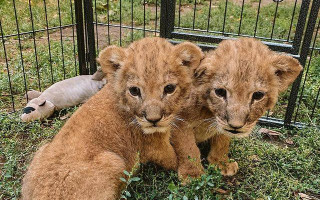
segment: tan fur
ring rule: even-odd
[[[52,141],[39,149],[29,167],[23,181],[22,194],[22,199],[71,199],[117,199],[124,183],[120,181],[120,177],[124,177],[124,170],[131,171],[137,160],[137,154],[141,162],[154,162],[163,166],[168,169],[176,169],[177,164],[175,152],[169,141],[170,137],[170,127],[176,123],[179,112],[190,93],[192,72],[202,59],[202,54],[199,48],[189,43],[184,43],[174,46],[162,38],[145,38],[132,44],[126,49],[113,46],[107,48],[100,53],[99,60],[103,71],[108,75],[108,84],[85,104],[78,109]],[[172,83],[177,85],[175,91],[170,94],[164,94],[164,87]],[[162,115],[162,119],[154,126],[146,120],[146,117],[152,117]],[[141,97],[133,96],[128,89],[133,86],[141,88]]]
[[[199,176],[202,172],[202,167],[200,163],[200,154],[196,144],[197,143],[209,140],[211,145],[211,149],[208,158],[208,162],[220,165],[223,175],[234,175],[238,169],[238,164],[235,162],[230,163],[228,157],[228,150],[230,142],[230,137],[244,137],[249,135],[259,118],[264,114],[266,110],[273,108],[277,100],[279,93],[285,90],[296,78],[299,74],[302,68],[297,60],[287,55],[274,52],[268,49],[268,47],[259,41],[254,39],[242,39],[222,41],[217,49],[208,53],[194,74],[195,80],[195,86],[192,93],[193,97],[190,108],[183,115],[189,120],[189,125],[182,126],[173,136],[172,140],[178,157],[179,162],[178,173],[184,178],[189,175],[194,177]],[[226,97],[222,97],[215,93],[215,89],[222,88],[226,90]],[[264,92],[264,96],[258,100],[253,100],[253,92]],[[188,157],[194,158],[192,163]]]

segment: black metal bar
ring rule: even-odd
[[[134,26],[134,15],[133,4],[133,0],[131,0],[131,41],[132,43],[134,38],[133,36],[133,32],[134,28],[133,30]]]
[[[282,119],[271,118],[261,117],[258,122],[261,125],[263,125],[277,127],[283,127],[284,125],[284,123]],[[298,128],[300,129],[305,127],[305,124],[303,123],[293,123],[291,124],[286,127],[291,129],[294,128]]]
[[[313,119],[314,113],[316,109],[317,104],[319,101],[320,91],[320,87],[319,87],[315,101],[312,111],[311,116],[310,118]]]
[[[92,74],[96,72],[97,71],[96,60],[95,41],[94,26],[93,19],[93,15],[92,0],[84,0],[84,2],[85,10],[88,11],[84,13],[88,15],[85,15],[86,27],[87,31],[86,29],[87,34],[86,37],[88,41],[88,56],[90,67],[90,74]]]
[[[40,79],[39,66],[37,50],[37,48],[35,36],[35,32],[34,29],[35,31],[34,25],[33,16],[31,4],[31,0],[28,1],[29,6],[30,18],[32,26],[32,30],[33,34],[32,33],[33,38],[34,52],[35,57],[36,67],[38,82],[38,88],[40,92],[41,90],[41,84]]]
[[[157,33],[156,30],[157,32],[157,28],[158,18],[157,20],[158,16],[158,0],[156,0],[156,11],[155,24],[155,34],[154,34],[156,37]]]
[[[181,0],[179,0],[179,6],[178,19],[178,27],[180,27],[181,19]]]
[[[109,12],[110,8],[110,2],[111,1],[107,0],[107,13],[108,21],[107,19],[108,24],[107,28],[108,38],[108,44],[109,46],[111,41],[110,36],[110,16]]]
[[[65,61],[64,60],[64,50],[63,39],[62,26],[61,13],[60,4],[60,0],[57,1],[58,5],[58,13],[59,17],[60,31],[60,38],[61,50],[63,71],[64,79],[66,79]]]
[[[209,5],[208,17],[207,26],[207,32],[209,32],[210,24],[211,12],[212,0],[210,0]]]
[[[278,9],[279,3],[279,2],[278,0],[276,3],[276,9],[275,10],[273,22],[271,34],[270,38],[272,39],[273,37],[275,25],[277,16]]]
[[[75,35],[74,26],[72,26],[72,34],[73,48],[74,62],[75,72],[76,77],[77,75],[77,63],[76,54],[75,39]],[[70,0],[70,8],[71,16],[72,24],[74,24],[74,20],[73,9],[72,0]]]
[[[290,37],[292,29],[294,19],[296,7],[297,5],[297,0],[295,0],[294,8],[293,9],[292,16],[290,24],[290,27],[288,32],[287,41],[291,40],[290,39]]]
[[[310,67],[311,62],[313,57],[314,49],[317,40],[319,28],[320,23],[320,19],[319,21],[315,32],[315,34],[312,46],[309,58],[308,63],[306,67],[304,67],[305,74],[301,90],[300,95],[297,106],[296,113],[294,118],[294,122],[298,121],[297,120],[298,115],[298,111],[299,111],[303,95],[305,87],[306,80],[307,80]]]
[[[8,61],[7,54],[6,50],[4,37],[2,37],[2,42],[3,46],[4,54],[6,65],[8,80],[10,92],[11,99],[12,103],[12,108],[14,112],[15,110],[15,106],[13,92],[11,81],[11,79],[9,67]],[[4,34],[3,32],[1,20],[0,21],[0,26],[1,36],[5,35]]]
[[[23,73],[24,87],[25,91],[26,99],[28,102],[28,97],[27,90],[28,90],[26,79],[26,75],[24,65],[24,63],[22,51],[22,47],[20,35],[20,31],[18,19],[16,7],[15,0],[13,0],[13,4],[15,16],[16,26],[17,31],[18,35],[18,41],[20,53],[21,64]]]
[[[195,29],[193,30],[192,28],[176,27],[175,28],[175,29],[180,30],[186,30],[190,32],[200,32],[205,33],[220,34],[226,36],[238,36],[255,38],[265,40],[269,40],[277,42],[283,42],[288,43],[288,41],[285,39],[277,39],[273,38],[273,39],[266,37],[255,36],[243,34],[238,35],[237,33],[233,33],[227,32],[223,33],[220,31],[210,31],[199,29]],[[291,42],[289,40],[290,44]],[[292,48],[293,50],[293,47]]]
[[[175,14],[175,6],[176,0],[162,0],[161,3],[161,7],[160,31],[160,37],[169,38],[171,38],[171,34],[174,30]]]
[[[120,7],[120,25],[119,29],[120,27],[120,33],[119,31],[120,36],[120,40],[119,43],[120,41],[120,46],[122,46],[122,1],[121,0],[119,1]]]
[[[294,54],[298,54],[299,52],[302,39],[304,32],[306,21],[308,14],[310,2],[310,0],[302,0],[301,6],[299,14],[298,21],[296,26],[295,35],[293,41],[293,50]]]
[[[261,5],[261,0],[259,0],[259,2],[258,7],[256,20],[254,32],[254,37],[256,37],[257,30],[259,17]]]
[[[143,1],[143,12],[144,10],[143,14],[144,18],[143,29],[144,30],[143,33],[144,38],[146,35],[146,30],[145,32],[146,26],[146,1]]]
[[[195,25],[196,13],[197,0],[194,0],[194,8],[193,12],[194,10],[193,17],[193,27],[192,25],[193,31],[195,29]]]
[[[45,17],[46,23],[46,31],[47,37],[48,47],[49,61],[51,76],[51,84],[55,83],[54,82],[53,71],[52,62],[51,47],[50,40],[49,27],[47,13],[46,0],[43,0],[44,4]]]
[[[100,53],[99,52],[99,37],[98,28],[98,24],[97,9],[96,0],[94,0],[95,12],[95,18],[96,24],[95,22],[96,28],[95,26],[96,30],[96,52]]]
[[[223,22],[222,32],[224,35],[225,30],[226,16],[227,14],[228,0],[226,0],[225,7],[224,15]]]
[[[224,40],[229,39],[235,39],[237,38],[233,38],[224,36],[220,36],[204,35],[188,33],[172,32],[171,34],[172,38],[182,39],[186,40],[197,41],[208,43],[218,43]],[[292,50],[292,46],[287,44],[275,43],[262,41],[262,42],[270,47],[270,49],[277,51],[288,52],[289,54]]]
[[[244,4],[245,0],[242,1],[241,14],[239,24],[238,31],[238,35],[240,35],[241,31],[242,20],[243,18]]]
[[[301,49],[300,58],[300,62],[302,66],[305,66],[307,57],[308,57],[309,49],[311,42],[319,10],[320,4],[320,0],[314,0],[312,4],[308,21],[304,38]],[[301,82],[302,76],[303,73],[300,73],[300,74],[294,83],[293,83],[287,107],[284,122],[285,126],[289,126],[291,122],[294,111],[297,98],[298,94],[299,87]]]
[[[83,17],[82,4],[82,0],[74,0],[75,4],[75,9],[76,23],[77,41],[78,52],[79,70],[79,74],[82,75],[88,74],[87,68],[86,68],[85,49],[84,34]]]
[[[122,25],[122,28],[125,29],[129,29],[129,30],[133,29],[134,30],[143,31],[144,29],[140,27],[133,27],[132,29],[132,26]],[[116,24],[110,24],[98,23],[98,25],[106,26],[115,27],[120,27],[120,25]],[[154,29],[150,29],[146,28],[146,30],[145,28],[146,32],[154,33],[154,32],[159,33],[161,32],[157,30],[156,32]]]
[[[44,32],[50,30],[48,31],[53,30],[60,29],[60,28],[60,26],[55,26],[57,27],[50,27],[43,29],[34,30],[35,33]],[[19,36],[28,35],[28,34],[32,35],[33,33],[33,31],[28,31],[30,32],[21,32],[20,31]],[[17,34],[10,34],[9,35],[5,35],[3,36],[4,38],[15,37],[19,35]],[[76,24],[67,24],[69,25],[65,25],[61,26],[62,29],[63,28],[66,28],[74,26]],[[2,37],[2,36],[0,37],[1,39]]]

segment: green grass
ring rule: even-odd
[[[142,165],[137,174],[132,176],[133,180],[128,186],[126,191],[130,193],[130,199],[197,199],[241,199],[299,199],[296,193],[316,194],[320,194],[320,131],[313,128],[308,128],[300,130],[293,130],[277,129],[282,133],[280,137],[273,140],[266,138],[255,131],[250,138],[234,140],[231,146],[230,157],[237,161],[240,167],[238,174],[230,178],[224,178],[214,168],[209,168],[206,173],[201,179],[193,181],[189,186],[181,186],[176,173],[172,171],[166,171],[152,164]],[[19,112],[8,115],[5,111],[0,113],[0,124],[1,128],[0,137],[0,167],[1,171],[0,184],[0,199],[18,199],[20,194],[21,180],[34,152],[43,144],[48,141],[55,135],[65,122],[60,117],[77,109],[69,109],[69,111],[63,111],[56,113],[54,117],[43,123],[35,122],[27,124],[19,121]],[[287,144],[288,140],[293,141],[293,144]]]
[[[130,199],[266,199],[298,199],[297,193],[320,194],[320,166],[320,130],[311,127],[300,130],[291,130],[280,129],[282,136],[273,142],[256,133],[249,138],[233,141],[230,155],[239,163],[240,171],[235,177],[225,178],[212,168],[208,168],[208,172],[201,180],[196,180],[187,186],[181,186],[175,172],[164,170],[151,164],[142,165],[137,175],[133,175],[130,183],[123,194]],[[19,118],[20,110],[26,103],[24,97],[24,79],[17,35],[5,39],[7,52],[8,64],[13,90],[16,113],[7,114],[12,110],[9,83],[2,41],[0,39],[0,89],[1,93],[0,104],[0,175],[0,199],[18,199],[20,194],[21,179],[32,156],[40,145],[50,140],[59,130],[66,121],[59,118],[67,113],[72,113],[76,108],[56,113],[54,117],[43,123],[35,122],[28,124],[20,122]],[[64,34],[63,41],[64,57],[62,57],[62,49],[59,29],[50,32],[51,64],[48,51],[49,46],[47,42],[46,32],[36,33],[36,40],[38,65],[36,65],[32,33],[21,36],[21,44],[26,84],[28,89],[39,89],[39,81],[42,90],[48,87],[53,83],[64,79],[63,68],[63,60],[67,78],[77,75],[77,48],[75,49],[76,59],[74,55],[74,48],[72,38],[72,28],[62,29]],[[320,124],[320,107],[319,102],[312,119],[311,113],[320,84],[320,57],[317,52],[313,55],[298,114],[297,121],[313,124]],[[293,6],[292,2],[284,2],[279,4],[278,13],[273,38],[286,39],[289,29]],[[16,27],[12,1],[0,0],[0,17],[5,35],[16,34]],[[275,5],[272,3],[263,5],[257,27],[257,36],[270,37]],[[257,1],[246,1],[241,29],[242,34],[254,34],[256,16],[257,12]],[[237,33],[240,21],[241,5],[238,1],[228,1],[228,11],[226,15],[225,31]],[[28,0],[15,0],[16,2],[20,32],[27,32],[32,30],[32,26],[29,13]],[[225,8],[225,1],[212,1],[210,24],[209,28],[213,31],[222,31],[222,25]],[[209,10],[209,1],[197,0],[195,28],[206,30]],[[43,0],[31,0],[35,29],[44,29],[46,25],[44,13]],[[192,28],[193,22],[193,8],[194,0],[181,0],[182,9],[180,27]],[[147,0],[145,15],[146,19],[145,24],[146,28],[154,30],[156,21],[155,6],[156,0]],[[58,6],[56,0],[46,0],[47,4],[49,27],[59,26]],[[143,1],[134,1],[133,7],[134,21],[134,26],[142,28],[144,24],[144,18]],[[271,117],[283,118],[290,90],[281,96],[274,110],[270,113]],[[136,30],[132,33],[130,29],[122,29],[122,45],[127,46],[133,40],[141,39],[145,32]],[[120,24],[120,0],[110,0],[110,23],[115,24]],[[60,6],[62,25],[71,24],[70,1],[60,1]],[[131,26],[131,1],[122,0],[122,25]],[[97,0],[97,21],[101,23],[108,23],[106,4],[107,0]],[[119,28],[111,28],[111,44],[120,45]],[[99,45],[100,51],[103,43],[107,44],[106,28],[99,26]],[[290,36],[291,40],[294,35],[299,9],[299,4],[295,14],[293,29]],[[158,6],[157,31],[160,24],[160,10]],[[286,144],[287,139],[293,140],[294,145]],[[176,13],[176,27],[178,24],[178,13]],[[154,36],[154,33],[146,33],[146,36]],[[217,35],[213,33],[202,33],[204,34]]]

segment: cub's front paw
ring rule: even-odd
[[[179,178],[182,182],[182,185],[185,185],[189,183],[190,182],[190,178],[199,178],[204,172],[203,165],[202,167],[201,163],[197,165],[196,165],[192,163],[185,163],[187,164],[180,165],[178,168],[178,174]]]
[[[219,164],[219,167],[221,171],[221,174],[224,176],[232,176],[236,174],[238,170],[239,166],[238,168],[238,164],[235,160],[235,162],[231,162],[227,163]]]

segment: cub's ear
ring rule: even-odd
[[[112,74],[122,66],[126,58],[126,53],[124,48],[114,46],[110,46],[101,51],[97,60],[100,63],[102,71],[106,74]]]
[[[180,44],[179,44],[174,47],[173,53],[172,55],[176,62],[180,64],[181,65],[189,67],[193,69],[193,70],[199,66],[201,60],[203,59],[204,55],[201,49],[197,46],[189,42],[184,42]]]
[[[303,69],[298,60],[290,56],[282,54],[277,54],[273,56],[272,64],[275,69],[275,75],[278,77],[279,81],[279,92],[285,91],[288,87],[288,86],[294,82],[294,81],[298,76],[302,70]]]

